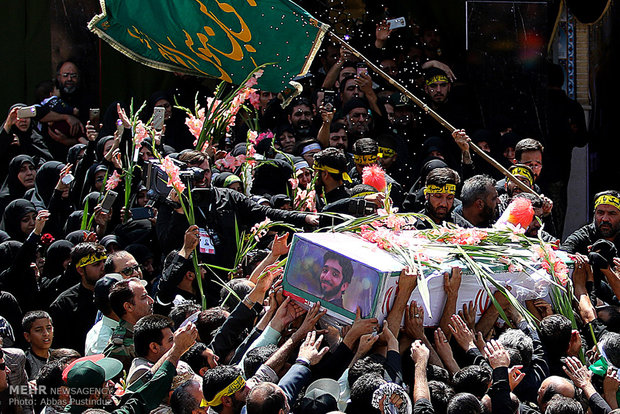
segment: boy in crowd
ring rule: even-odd
[[[53,341],[54,331],[52,320],[49,314],[44,311],[31,311],[26,314],[22,321],[22,325],[25,339],[30,345],[29,349],[25,352],[26,358],[26,371],[30,380],[34,379],[50,357],[51,347]]]

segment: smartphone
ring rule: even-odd
[[[17,111],[17,117],[20,118],[32,118],[36,116],[36,106],[32,106],[19,108]]]
[[[106,193],[106,194],[101,204],[101,211],[107,213],[109,213],[111,208],[115,201],[118,195],[118,193],[112,190],[111,190]]]
[[[154,216],[154,212],[152,208],[150,207],[141,207],[139,208],[132,208],[131,211],[131,217],[135,220],[139,220],[153,218]]]
[[[155,107],[154,109],[152,121],[153,128],[158,131],[160,131],[163,129],[165,112],[165,108],[163,107]]]
[[[396,18],[387,20],[387,22],[389,26],[389,30],[392,30],[406,26],[406,22],[405,17],[400,17]]]
[[[90,108],[89,113],[89,121],[90,119],[92,125],[96,128],[98,128],[100,120],[100,109],[98,108]]]
[[[325,90],[324,93],[323,102],[323,106],[325,110],[329,112],[333,111],[334,107],[335,99],[335,91],[331,90]]]
[[[360,62],[356,64],[356,72],[359,77],[362,73],[367,74],[368,74],[368,69],[366,64],[362,62]]]
[[[73,175],[70,173],[66,175],[61,179],[61,180],[63,184],[67,185],[71,184],[74,180],[75,179]]]

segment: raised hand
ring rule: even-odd
[[[466,351],[475,347],[475,338],[474,334],[472,330],[468,328],[464,321],[457,315],[452,315],[450,319],[451,320],[449,326],[452,334],[459,345]]]
[[[361,315],[361,311],[359,306],[356,311],[356,318],[353,324],[344,337],[343,342],[350,348],[348,349],[353,349],[356,341],[363,335],[372,333],[377,328],[378,320],[375,318],[362,319]]]
[[[329,350],[329,347],[323,347],[321,350],[321,344],[323,339],[323,335],[320,335],[317,339],[316,335],[317,335],[316,331],[312,331],[307,333],[305,341],[302,344],[299,351],[298,357],[305,359],[309,361],[310,365],[316,365],[323,357]]]
[[[490,366],[494,369],[500,367],[509,367],[510,363],[510,356],[507,350],[500,343],[495,340],[492,340],[486,344],[484,353],[489,361]]]
[[[405,311],[405,320],[404,327],[405,333],[409,338],[414,339],[420,339],[424,338],[424,328],[423,324],[424,318],[424,311],[423,306],[418,306],[416,302],[413,300]]]

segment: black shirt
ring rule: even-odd
[[[588,255],[588,247],[598,240],[604,238],[597,230],[593,222],[582,227],[574,232],[561,244],[560,249],[568,252],[569,253],[578,253]],[[620,252],[620,235],[616,235],[613,241],[613,243]]]
[[[49,312],[54,322],[55,333],[54,338],[54,347],[59,348],[64,347],[76,350],[82,354],[84,353],[86,335],[95,322],[98,308],[94,305],[94,293],[80,283],[62,292],[59,296],[50,306]]]

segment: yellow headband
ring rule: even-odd
[[[620,210],[620,200],[619,198],[612,195],[603,195],[599,197],[598,197],[595,202],[595,210],[599,205],[603,204],[606,205],[610,205]]]
[[[393,149],[385,147],[380,147],[378,148],[379,152],[379,156],[382,158],[389,158],[395,155],[396,153],[397,152]]]
[[[240,374],[234,381],[221,391],[215,395],[211,401],[207,401],[205,405],[213,407],[221,405],[222,401],[221,400],[223,396],[229,396],[242,389],[245,387],[246,383],[243,377]]]
[[[455,195],[456,191],[456,185],[452,184],[447,184],[442,187],[441,187],[434,185],[427,185],[424,189],[424,194],[431,194],[446,193],[450,194]]]
[[[363,192],[352,195],[351,198],[360,198],[364,197],[368,195],[372,195],[377,193],[375,192],[369,191],[367,192]]]
[[[348,182],[350,183],[352,182],[350,177],[347,172],[342,172],[334,168],[327,166],[318,164],[315,162],[313,166],[313,169],[317,171],[323,171],[334,174],[341,174],[343,180]]]
[[[95,253],[87,255],[79,260],[76,266],[79,267],[84,267],[88,265],[102,261],[107,259],[107,255],[103,254]]]
[[[527,169],[526,168],[517,166],[518,167],[514,167],[510,170],[511,174],[515,176],[519,176],[527,178],[531,186],[533,185],[534,179],[532,173]]]
[[[353,156],[355,164],[364,165],[368,165],[376,163],[377,159],[377,155],[373,154],[361,155],[354,154]]]
[[[447,76],[443,75],[436,75],[430,78],[431,79],[426,80],[426,85],[430,85],[434,83],[441,82],[448,82],[449,84],[449,80]]]

